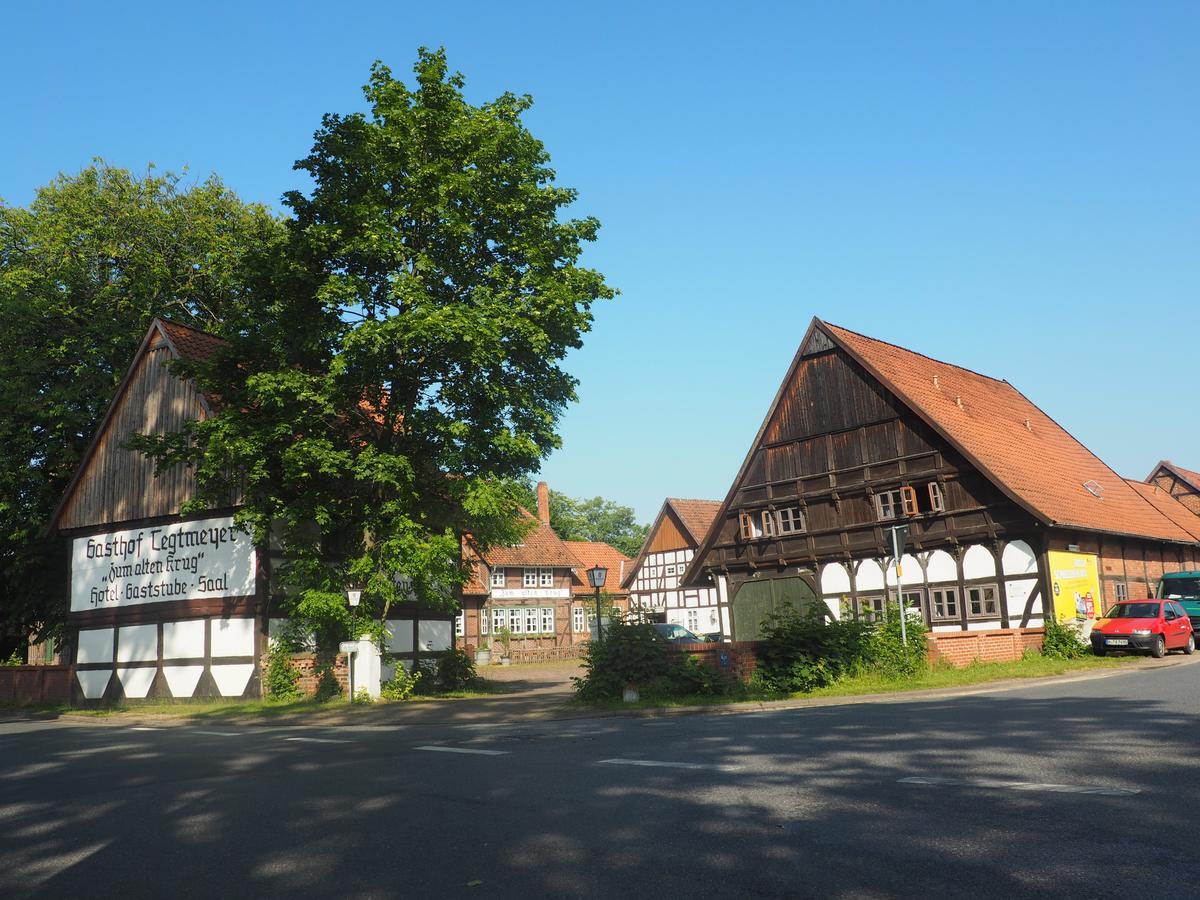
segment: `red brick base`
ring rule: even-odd
[[[691,656],[703,665],[745,682],[749,680],[757,665],[757,642],[743,641],[737,642],[704,643],[700,644],[688,643],[672,643],[668,651],[683,656]]]
[[[976,661],[985,662],[1004,662],[1020,660],[1028,649],[1041,650],[1044,629],[1040,628],[982,630],[978,631],[934,632],[926,634],[930,664],[946,662],[961,668]]]
[[[348,690],[349,674],[346,654],[337,654],[333,659],[323,656],[319,659],[315,653],[298,653],[292,655],[292,662],[301,674],[297,686],[303,696],[315,696],[320,680],[321,670],[326,666],[331,665],[341,693],[345,695]]]

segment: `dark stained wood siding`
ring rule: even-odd
[[[58,524],[61,530],[124,522],[178,513],[181,504],[192,498],[195,486],[190,470],[178,466],[155,478],[153,463],[140,454],[124,448],[128,438],[135,433],[162,434],[180,430],[186,422],[200,418],[203,414],[200,398],[192,383],[175,377],[165,365],[172,357],[169,348],[160,340],[149,347],[140,360],[92,454],[64,506]]]

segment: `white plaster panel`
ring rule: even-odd
[[[452,635],[451,622],[440,620],[421,620],[418,626],[420,646],[422,650],[436,652],[450,649],[452,642]]]
[[[191,620],[164,623],[163,648],[163,659],[200,658],[204,657],[205,643],[205,620]]]
[[[1027,627],[1032,628],[1038,628],[1043,627],[1044,623],[1042,616],[1031,616]]]
[[[995,577],[996,572],[995,560],[991,552],[984,547],[977,545],[973,545],[967,548],[963,558],[964,579],[971,579]]]
[[[119,628],[117,647],[117,662],[146,661],[156,661],[158,657],[158,627],[155,623],[150,625],[128,626]]]
[[[905,553],[901,558],[902,572],[902,579],[905,586],[915,585],[923,583],[924,575],[918,560],[910,554]],[[897,582],[895,567],[889,564],[885,573],[888,586],[895,586]]]
[[[832,563],[824,566],[821,572],[821,590],[823,594],[841,594],[850,592],[850,581],[847,569],[841,563]]]
[[[974,620],[968,621],[968,630],[976,631],[1001,629],[1002,625],[1001,619]]]
[[[196,665],[176,666],[164,665],[163,670],[166,681],[172,696],[176,698],[189,698],[195,693],[196,687],[204,669],[203,665]]]
[[[239,697],[243,695],[254,668],[253,664],[223,664],[211,666],[211,672],[219,692],[224,697]]]
[[[729,614],[728,607],[723,605],[719,609],[722,635],[730,636],[732,632]]]
[[[109,670],[98,671],[77,671],[77,678],[85,699],[97,699],[103,696],[113,673]]]
[[[253,656],[255,652],[255,618],[223,618],[210,620],[211,634],[211,652],[213,657],[244,656]]]
[[[109,663],[113,662],[114,640],[114,628],[109,628],[81,630],[78,635],[77,662],[81,664],[96,663]]]
[[[884,586],[884,575],[879,563],[872,559],[862,561],[857,571],[855,584],[859,593],[874,590],[882,590]]]
[[[962,630],[960,625],[952,624],[948,624],[946,625],[936,625],[932,626],[932,631],[937,632],[957,632]]]
[[[387,644],[389,651],[395,653],[408,653],[413,651],[413,637],[412,620],[402,619],[400,620],[388,620],[386,630],[388,639]]]
[[[118,668],[116,671],[126,697],[132,699],[142,699],[147,696],[152,685],[157,669],[149,667],[141,667],[137,668]]]
[[[826,599],[825,602],[833,619],[840,619],[841,604],[839,598],[834,598],[832,599]]]
[[[957,568],[954,558],[944,551],[939,550],[931,553],[928,559],[926,569],[927,581],[930,583],[957,582]]]
[[[1029,596],[1037,583],[1037,579],[1022,579],[1006,583],[1007,605],[1010,622],[1018,626],[1023,613]],[[1035,606],[1035,610],[1040,612],[1040,604]]]
[[[1031,548],[1026,542],[1018,540],[1007,543],[1002,553],[1002,565],[1003,571],[1006,575],[1033,574],[1037,573],[1037,560]]]

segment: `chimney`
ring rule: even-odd
[[[548,484],[544,480],[537,483],[537,499],[538,517],[542,524],[549,526],[550,522],[550,508]]]

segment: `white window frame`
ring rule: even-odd
[[[871,622],[882,621],[885,617],[887,599],[885,595],[872,594],[858,597],[859,616],[862,621]]]
[[[802,533],[807,532],[807,525],[804,510],[799,507],[786,507],[777,511],[779,530],[780,535]]]
[[[545,588],[552,588],[554,585],[554,572],[553,568],[543,567],[539,567],[538,572],[538,587]]]
[[[510,632],[515,635],[520,634],[524,634],[524,607],[507,607],[507,626]]]
[[[507,625],[507,607],[493,607],[492,612],[492,616],[493,634],[498,635]]]
[[[945,512],[944,492],[939,482],[931,482],[928,486],[928,491],[932,512]]]
[[[524,607],[524,618],[525,634],[540,634],[539,607]]]
[[[582,606],[572,606],[572,630],[576,633],[581,633],[587,630],[586,623],[586,609]]]
[[[490,612],[487,608],[480,610],[479,617],[480,636],[489,634]]]
[[[1117,581],[1114,586],[1116,602],[1122,602],[1128,600],[1128,586],[1126,581]]]
[[[465,630],[465,614],[460,612],[455,618],[455,635],[459,637],[464,636]]]
[[[555,607],[541,607],[539,611],[541,633],[551,635],[556,634]]]
[[[902,503],[901,492],[897,490],[877,492],[874,497],[877,518],[884,521],[899,518],[903,507]]]
[[[690,609],[685,611],[685,627],[690,631],[694,633],[698,633],[699,625],[699,613],[698,609]]]
[[[502,589],[506,587],[506,571],[504,567],[498,567],[491,570],[490,577],[490,587]]]
[[[522,586],[525,588],[536,588],[538,585],[538,577],[539,570],[535,567],[525,567],[523,570],[523,579]]]
[[[761,522],[761,537],[775,537],[778,533],[778,524],[775,513],[770,510],[762,510],[759,518]]]
[[[942,586],[940,587],[930,587],[930,614],[931,620],[942,621],[961,621],[961,599],[955,586]],[[953,613],[940,614],[938,611],[939,595],[941,595],[942,608],[947,611],[953,606]]]
[[[998,585],[989,584],[968,586],[965,591],[968,618],[985,619],[994,619],[1000,617],[999,594]],[[986,612],[985,605],[990,602],[993,612]],[[986,592],[991,592],[991,598],[989,602],[986,598]],[[975,607],[978,603],[980,611],[976,612]],[[974,595],[978,592],[978,598]]]

